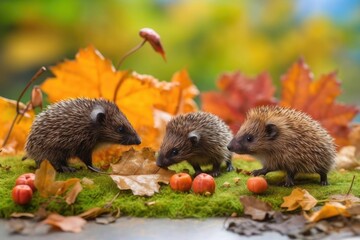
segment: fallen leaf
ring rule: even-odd
[[[347,210],[345,205],[342,204],[337,202],[328,202],[330,203],[325,203],[325,204],[319,211],[315,212],[309,216],[305,214],[305,218],[310,222],[316,222],[320,220],[336,216],[341,215],[346,216],[344,217],[349,217],[350,215]]]
[[[358,108],[342,104],[336,102],[336,98],[340,95],[340,84],[337,79],[336,73],[330,73],[322,76],[316,81],[313,80],[313,75],[306,63],[301,59],[295,63],[282,78],[282,91],[280,104],[281,106],[290,107],[307,113],[320,122],[323,127],[326,128],[335,139],[336,144],[341,147],[349,144],[349,137],[350,129],[349,124],[359,111]]]
[[[159,191],[160,186],[158,182],[168,184],[171,176],[176,172],[167,170],[161,168],[156,165],[155,152],[149,148],[144,148],[140,151],[136,151],[135,149],[131,148],[131,149],[123,153],[120,161],[115,164],[111,164],[112,169],[113,173],[111,177],[117,185],[120,190],[127,190],[131,189],[134,195],[142,195],[151,196],[155,193]]]
[[[20,123],[15,123],[14,127],[11,133],[6,145],[1,148],[0,155],[11,155],[16,154],[23,151],[25,144],[27,136],[30,130],[30,128],[34,119],[34,114],[33,110],[28,110],[24,115]],[[0,126],[0,146],[2,146],[4,142],[13,121],[16,114],[16,101],[0,97],[0,107],[1,111]],[[20,102],[19,106],[20,111],[22,111],[26,108],[25,104],[21,103]]]
[[[250,108],[263,105],[270,105],[275,104],[275,99],[273,98],[275,90],[270,77],[267,73],[260,74],[255,78],[250,78],[245,76],[239,72],[237,72],[230,74],[223,74],[217,82],[217,86],[221,92],[206,92],[201,94],[202,110],[218,115],[221,118],[229,125],[233,132],[236,132],[245,118],[246,113]]]
[[[335,165],[336,169],[343,169],[350,170],[355,169],[355,168],[360,166],[360,162],[358,158],[355,156],[356,152],[356,150],[355,146],[344,146],[346,147],[342,147],[338,152],[335,159]]]
[[[255,197],[251,196],[242,196],[241,195],[240,200],[244,208],[244,213],[248,215],[250,215],[253,220],[259,220],[261,221],[272,217],[274,213],[273,208],[267,203],[260,200]]]
[[[301,206],[302,210],[307,211],[311,209],[317,204],[317,200],[307,191],[304,189],[299,188],[295,188],[291,193],[289,196],[282,197],[284,201],[281,206],[283,208],[287,208],[287,211],[291,211],[295,210]]]
[[[93,185],[94,183],[95,182],[91,179],[86,177],[84,177],[81,179],[81,183],[85,185]]]
[[[347,211],[350,215],[355,216],[360,216],[360,204],[356,204],[358,205],[354,205],[348,208],[347,207]]]
[[[56,173],[55,169],[53,167],[48,160],[44,160],[40,165],[40,168],[35,171],[35,185],[41,197],[47,198],[51,196],[59,196],[65,193],[67,190],[80,181],[81,180],[77,178],[73,178],[63,181],[55,181]]]
[[[10,219],[8,223],[8,228],[10,232],[10,233],[14,234],[31,235],[31,236],[38,235],[43,235],[48,233],[50,229],[50,226],[42,224],[40,224],[32,220],[26,219]]]
[[[110,213],[112,210],[110,208],[106,208],[96,207],[94,208],[92,208],[78,215],[78,216],[87,220],[94,219],[103,214]]]
[[[145,196],[151,196],[155,193],[159,192],[160,186],[157,182],[163,182],[160,174],[151,174],[147,175],[138,175],[128,176],[110,175],[111,177],[117,185],[120,190],[129,190],[131,189],[134,195]]]
[[[54,213],[48,216],[44,221],[42,221],[43,224],[47,224],[59,229],[65,232],[72,232],[77,233],[81,232],[83,227],[86,223],[86,222],[87,221],[82,218],[77,216],[73,216],[65,217],[61,215]]]
[[[360,203],[360,198],[355,196],[352,194],[335,194],[337,195],[332,195],[329,197],[329,201],[332,202],[332,201],[341,202],[345,204],[345,206],[349,207],[355,204],[356,203]]]
[[[74,185],[72,189],[71,190],[67,192],[65,199],[66,203],[70,205],[74,203],[75,202],[78,195],[82,190],[83,189],[82,186],[78,180]]]

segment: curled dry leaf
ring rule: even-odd
[[[301,206],[302,210],[307,211],[314,207],[317,203],[317,201],[307,190],[299,188],[295,188],[291,193],[289,196],[282,197],[284,201],[281,206],[283,208],[287,208],[287,211],[291,211],[295,210]]]
[[[152,29],[150,28],[144,28],[139,31],[139,35],[147,41],[148,41],[155,51],[159,53],[163,58],[166,62],[165,52],[162,46],[160,39],[160,35]]]
[[[115,164],[111,164],[112,169],[114,174],[111,177],[117,185],[120,190],[127,190],[131,189],[134,195],[148,196],[152,196],[154,193],[159,191],[160,187],[159,182],[163,183],[168,184],[171,176],[176,172],[167,170],[161,168],[156,165],[155,152],[149,148],[144,148],[140,151],[137,151],[133,148],[125,152],[124,152],[119,162]]]
[[[103,214],[106,214],[111,212],[112,210],[110,208],[106,208],[97,207],[93,208],[92,208],[78,215],[78,216],[87,220],[94,219]]]
[[[73,216],[65,217],[61,215],[54,213],[48,216],[42,223],[50,225],[56,228],[66,232],[72,232],[76,233],[81,232],[83,227],[86,223],[86,220],[78,216]]]
[[[6,145],[1,148],[0,155],[12,155],[17,153],[23,151],[25,144],[26,138],[30,130],[31,125],[34,119],[35,114],[32,110],[28,110],[24,115],[20,123],[15,124]],[[0,107],[1,111],[0,124],[0,147],[2,146],[16,114],[16,101],[0,97]],[[27,107],[23,103],[19,103],[20,111],[22,111]]]
[[[241,202],[244,208],[244,213],[248,215],[250,215],[253,220],[260,220],[260,221],[264,220],[268,217],[269,218],[271,218],[274,214],[273,208],[267,203],[260,200],[255,197],[251,196],[241,196],[240,198],[240,202]]]
[[[360,198],[355,196],[352,194],[337,194],[329,197],[329,201],[331,202],[333,201],[337,202],[341,202],[345,204],[346,207],[349,207],[355,204],[356,203],[360,203]]]
[[[31,213],[25,213],[27,212],[23,213],[25,212],[17,213],[19,212],[15,212],[11,214],[10,217],[13,218],[35,218],[35,214]]]
[[[319,211],[315,212],[309,216],[305,214],[305,218],[310,222],[316,222],[320,220],[336,216],[341,215],[346,216],[344,217],[349,217],[350,215],[347,210],[345,205],[342,204],[337,202],[328,202],[330,203],[325,203],[325,204]]]

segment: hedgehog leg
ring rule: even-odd
[[[75,172],[76,170],[75,168],[71,167],[69,167],[67,163],[67,159],[66,157],[62,158],[63,157],[59,157],[57,158],[53,158],[49,159],[50,162],[57,172]]]
[[[296,185],[294,184],[295,178],[294,180],[295,176],[295,173],[291,172],[292,171],[287,171],[287,174],[284,185],[286,187],[290,187]]]
[[[195,171],[195,176],[196,176],[203,172],[199,164],[197,163],[193,163],[191,164]]]
[[[89,154],[84,153],[79,156],[78,156],[84,163],[89,170],[96,172],[102,172],[101,170],[93,166],[92,161],[92,155],[91,153]]]
[[[219,162],[215,161],[214,160],[213,167],[211,174],[213,177],[216,177],[220,175],[220,168],[221,164]]]
[[[329,185],[327,178],[327,173],[321,172],[319,172],[320,178],[320,185],[324,186]]]
[[[234,167],[233,167],[231,159],[227,160],[226,161],[226,171],[229,172],[234,170]]]
[[[269,172],[271,171],[267,168],[263,167],[263,168],[255,170],[254,169],[251,173],[251,175],[256,176],[265,175]]]

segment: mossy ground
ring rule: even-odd
[[[196,195],[192,193],[180,193],[172,191],[169,186],[165,185],[162,186],[159,193],[151,197],[141,197],[132,195],[131,191],[121,191],[120,196],[113,202],[113,207],[119,207],[123,215],[142,217],[155,217],[184,218],[189,217],[200,218],[220,216],[228,216],[235,212],[241,214],[243,210],[239,200],[239,196],[244,195],[253,195],[246,189],[246,182],[248,176],[234,172],[227,173],[224,169],[221,176],[215,179],[217,185],[215,194],[209,197]],[[119,191],[116,185],[109,176],[95,173],[85,170],[81,170],[75,173],[67,173],[57,174],[57,180],[64,180],[75,176],[79,178],[87,177],[93,180],[94,184],[89,187],[85,187],[78,197],[75,203],[70,206],[65,203],[54,202],[46,208],[50,211],[58,212],[64,215],[75,215],[94,207],[102,207],[114,197]],[[34,172],[34,162],[29,160],[21,161],[21,157],[15,157],[9,158],[1,157],[0,162],[1,166],[11,166],[10,172],[0,168],[0,218],[8,218],[12,212],[34,212],[39,208],[40,204],[46,202],[46,199],[41,198],[36,191],[30,204],[26,206],[20,206],[15,204],[11,198],[11,191],[14,185],[16,179],[20,174],[28,172]],[[330,185],[323,187],[319,185],[319,175],[304,175],[297,177],[296,181],[297,187],[306,189],[317,199],[324,199],[333,194],[344,194],[348,191],[353,175],[356,175],[356,180],[352,189],[352,193],[359,196],[360,192],[359,180],[360,176],[359,172],[341,172],[333,171],[329,176]],[[286,188],[278,185],[283,179],[283,174],[279,172],[269,173],[266,177],[269,184],[268,190],[263,195],[257,195],[257,197],[271,204],[275,209],[279,209],[282,202],[282,197],[290,194],[293,188]],[[233,163],[235,167],[247,170],[252,170],[260,167],[259,162],[251,162],[239,160],[234,160]],[[192,169],[186,164],[181,164],[173,168],[179,170],[186,168]],[[232,184],[228,189],[222,185],[226,181]],[[241,179],[237,185],[233,183],[236,176]],[[149,206],[144,204],[155,200],[156,204]]]

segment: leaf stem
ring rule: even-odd
[[[135,52],[139,49],[145,44],[147,40],[145,38],[140,44],[136,46],[132,49],[129,51],[124,55],[122,57],[119,61],[116,67],[116,70],[119,70],[120,67],[123,62],[127,57]]]
[[[16,121],[20,113],[22,116],[27,110],[28,106],[27,109],[26,107],[24,111],[20,112],[20,108],[19,106],[21,99],[26,91],[30,86],[42,73],[46,71],[46,69],[43,65],[35,74],[27,84],[21,93],[18,99],[17,98],[16,109],[16,114],[15,116],[4,140],[2,146],[3,148],[7,143],[7,142],[14,127]]]

